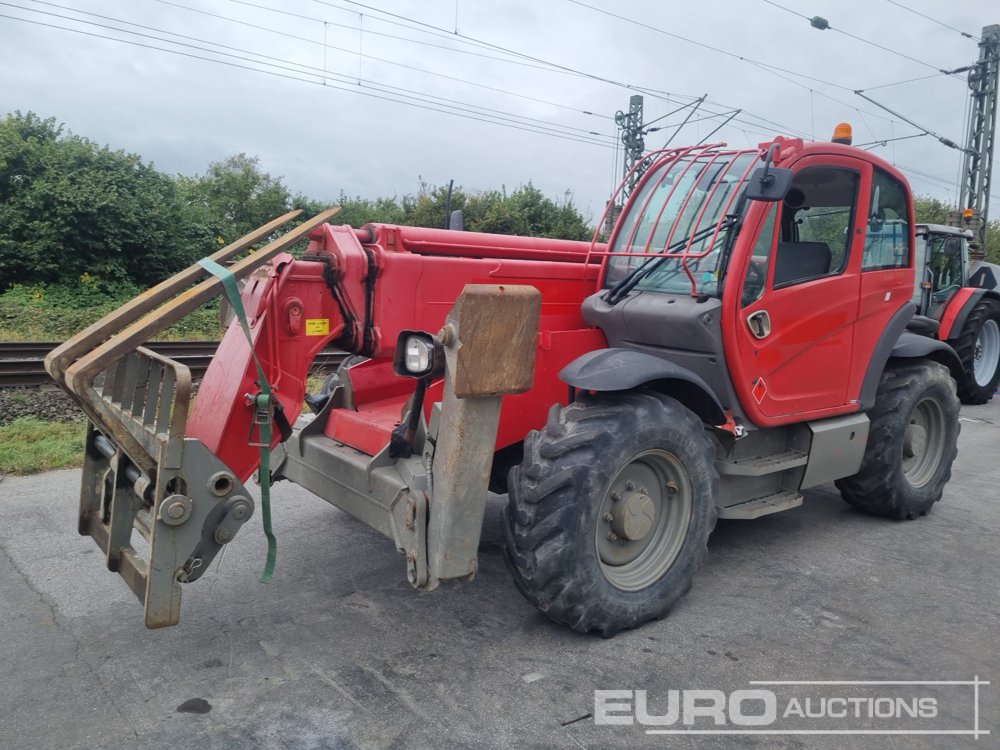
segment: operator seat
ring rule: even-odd
[[[829,274],[832,256],[831,248],[825,242],[797,242],[783,241],[778,243],[776,263],[774,273],[773,283],[775,287],[813,278],[817,278]]]

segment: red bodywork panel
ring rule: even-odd
[[[773,290],[774,263],[769,263],[766,293],[757,301],[742,308],[740,294],[731,292],[723,295],[723,334],[732,383],[748,418],[759,427],[771,427],[857,412],[863,380],[878,342],[890,319],[912,297],[914,280],[915,225],[911,200],[909,207],[910,257],[908,268],[862,271],[866,218],[871,197],[872,169],[876,165],[906,185],[905,178],[895,168],[868,152],[837,144],[783,141],[778,164],[794,171],[818,165],[846,168],[859,174],[860,181],[848,262],[842,273]],[[741,285],[751,261],[755,242],[771,206],[759,202],[750,208],[743,231],[734,246],[727,284]],[[752,335],[745,319],[755,311],[766,309],[771,317],[773,334],[761,341]],[[778,231],[772,242],[778,243]]]
[[[956,292],[944,305],[937,336],[941,341],[946,341],[951,338],[955,323],[962,309],[977,289],[972,287],[963,287]]]
[[[351,370],[357,411],[334,410],[326,427],[326,435],[372,455],[387,445],[392,428],[399,422],[415,381],[392,374],[391,358],[400,332],[408,328],[436,333],[467,283],[531,285],[543,293],[534,388],[527,392],[504,399],[496,448],[521,441],[528,431],[543,426],[550,405],[567,400],[568,388],[558,380],[557,371],[579,355],[607,345],[601,331],[586,326],[580,314],[582,300],[596,289],[599,266],[585,263],[592,243],[377,225],[357,230],[350,227],[325,225],[312,234],[305,261],[282,255],[250,280],[242,294],[257,353],[290,422],[301,412],[309,367],[316,354],[330,344],[373,358]],[[199,439],[244,481],[256,468],[259,456],[248,445],[254,412],[244,395],[257,393],[255,366],[243,332],[234,325],[227,332],[200,386],[187,434]],[[326,281],[324,257],[329,260],[341,296],[342,310]],[[427,409],[442,397],[440,382],[428,389]],[[365,289],[371,263],[377,269],[373,293]],[[365,320],[372,323],[366,340]]]
[[[243,294],[257,352],[290,422],[301,412],[308,370],[315,355],[330,344],[372,359],[351,369],[356,410],[334,409],[325,427],[325,435],[373,456],[384,448],[404,413],[415,382],[392,374],[391,357],[399,334],[404,328],[437,332],[467,283],[532,285],[543,294],[534,386],[529,392],[504,398],[496,445],[498,449],[517,443],[532,429],[542,427],[551,404],[567,401],[568,389],[556,376],[562,367],[584,353],[608,346],[601,330],[587,326],[581,316],[581,302],[597,289],[608,258],[607,247],[590,243],[372,224],[360,229],[325,224],[314,232],[304,260],[284,255],[252,277]],[[849,261],[843,273],[776,290],[772,288],[774,264],[769,267],[766,294],[757,302],[742,308],[739,292],[770,204],[752,203],[732,253],[722,304],[724,351],[735,391],[748,420],[759,427],[771,427],[857,411],[865,371],[888,320],[911,298],[913,281],[914,219],[910,200],[910,266],[904,269],[862,271],[864,225],[855,225]],[[202,382],[188,429],[245,481],[258,465],[257,450],[248,447],[248,437],[257,438],[247,395],[258,391],[251,351],[239,326],[231,326]],[[856,216],[867,217],[874,165],[907,184],[898,170],[870,153],[842,145],[777,138],[776,164],[796,170],[812,164],[840,165],[860,174]],[[775,334],[761,341],[750,336],[745,316],[765,306],[775,325]],[[425,410],[441,399],[442,383],[430,386]],[[941,336],[945,339],[950,322],[946,313]]]

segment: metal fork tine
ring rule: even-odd
[[[125,388],[125,383],[129,377],[129,371],[134,353],[130,353],[120,361],[116,371],[116,375],[112,390],[111,399],[114,403],[120,404],[122,399]]]
[[[121,380],[121,388],[116,388],[115,396],[115,400],[125,411],[129,408],[133,399],[137,380],[139,375],[140,359],[138,353],[132,352],[127,356],[125,364],[125,376]]]
[[[158,403],[156,425],[156,432],[164,435],[168,433],[171,419],[171,414],[175,385],[175,372],[171,369],[166,369],[163,375],[161,389]]]
[[[105,371],[101,388],[101,393],[102,397],[107,398],[110,396],[117,376],[118,362],[115,362]]]
[[[142,413],[150,376],[150,372],[152,361],[145,357],[137,357],[137,375],[134,389],[128,396],[127,408],[130,414],[135,415]],[[123,407],[127,406],[123,403]]]
[[[142,418],[144,426],[149,427],[153,425],[155,419],[160,396],[160,392],[162,384],[163,366],[159,361],[151,361],[150,372]]]

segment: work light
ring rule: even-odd
[[[430,333],[419,331],[403,330],[398,339],[394,359],[394,369],[398,375],[417,378],[422,378],[435,373],[443,368],[443,353],[439,344]]]

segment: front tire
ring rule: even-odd
[[[957,454],[957,440],[960,428],[958,419],[960,406],[953,381],[947,368],[937,363],[923,361],[889,366],[883,374],[873,408],[867,413],[871,421],[867,448],[859,473],[835,483],[845,502],[872,514],[899,520],[913,519],[928,512],[941,497],[951,474],[951,466]]]
[[[698,417],[672,398],[649,392],[584,396],[566,408],[554,407],[544,430],[531,433],[525,441],[523,462],[509,472],[509,505],[504,520],[508,563],[519,591],[546,616],[579,632],[600,631],[604,637],[664,615],[687,590],[706,552],[707,539],[715,524],[719,477],[714,467],[715,449]]]
[[[989,401],[995,393],[1000,382],[1000,303],[991,299],[983,299],[975,306],[968,316],[960,334],[954,342],[954,347],[961,361],[964,374],[958,384],[958,394],[962,403],[973,405],[983,404]]]

